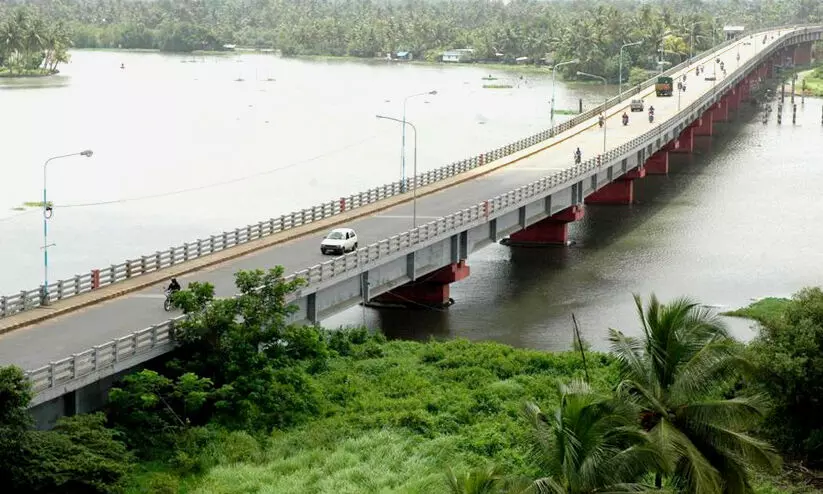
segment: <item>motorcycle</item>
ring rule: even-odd
[[[581,162],[581,155],[576,153],[575,152],[574,159],[574,163],[576,164],[580,164]]]
[[[629,117],[626,115],[625,114],[622,118],[622,122],[624,126],[627,126],[629,121]]]
[[[600,116],[598,122],[599,127],[601,127],[602,128],[604,124],[604,120],[603,116]]]
[[[172,295],[176,292],[171,290],[167,289],[163,292],[165,293],[165,298],[163,306],[165,311],[169,312],[173,307]]]
[[[653,123],[654,118],[654,114],[650,113],[648,116],[649,120],[649,123]]]

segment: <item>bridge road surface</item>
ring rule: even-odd
[[[170,314],[162,309],[166,282],[4,334],[0,338],[0,365],[15,365],[30,370],[169,319]],[[573,166],[573,152],[579,145],[584,161],[603,152],[603,132],[593,118],[574,129],[581,132],[539,153],[480,177],[417,199],[417,219],[420,224],[445,216],[554,173]],[[235,294],[234,272],[256,268],[267,269],[281,264],[288,275],[330,259],[319,252],[319,244],[325,233],[315,233],[267,248],[233,260],[178,277],[184,287],[191,281],[214,283],[217,297],[227,297]],[[611,149],[640,135],[674,115],[678,108],[677,91],[670,97],[655,97],[653,87],[642,93],[647,108],[652,104],[655,108],[655,124],[649,124],[646,111],[635,113],[628,111],[629,98],[609,111],[607,122],[607,148]],[[410,201],[374,214],[345,223],[358,232],[360,248],[412,228],[412,205]],[[736,57],[740,43],[740,64],[744,63],[763,47],[762,34],[751,39],[747,37],[726,48],[720,56],[730,74],[739,66]],[[694,74],[694,66],[704,63],[708,73],[716,54],[697,61],[688,68],[687,91],[680,95],[680,107],[684,108],[713,87],[714,83]],[[630,116],[629,126],[623,126],[620,119],[625,110]],[[718,65],[716,74],[719,83],[722,79]],[[743,41],[752,43],[743,47]]]

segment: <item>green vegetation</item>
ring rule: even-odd
[[[59,63],[69,62],[68,49],[71,45],[71,37],[62,20],[50,21],[35,9],[27,7],[18,7],[12,10],[6,10],[0,6],[0,77],[43,76],[57,73]]]
[[[661,39],[669,63],[676,63],[688,56],[692,39],[697,51],[708,48],[714,40],[722,39],[722,19],[732,19],[750,29],[765,25],[813,22],[823,17],[820,2],[787,0],[758,0],[751,2],[644,2],[581,0],[496,2],[419,0],[382,2],[372,0],[335,2],[279,0],[239,3],[235,0],[160,2],[149,0],[118,1],[40,0],[36,4],[48,19],[64,19],[72,26],[74,46],[87,48],[157,49],[167,51],[223,50],[226,44],[276,50],[287,56],[312,55],[384,58],[388,52],[412,51],[415,60],[438,61],[444,50],[455,48],[474,48],[476,60],[514,64],[517,58],[526,57],[531,64],[580,58],[581,64],[563,67],[565,76],[573,76],[576,70],[605,75],[615,82],[619,68],[618,54],[624,41],[640,41],[644,44],[624,50],[624,80],[629,78],[631,67],[655,68]]]
[[[734,310],[722,313],[726,316],[746,318],[752,319],[764,323],[769,320],[779,318],[783,313],[790,302],[789,299],[773,297],[768,297],[757,301],[744,308]]]
[[[685,298],[662,305],[653,295],[645,306],[636,298],[640,324],[639,337],[611,330],[612,354],[576,351],[554,354],[462,340],[426,343],[391,341],[362,329],[335,331],[285,325],[287,294],[299,288],[300,282],[284,283],[279,269],[237,273],[238,299],[215,299],[211,285],[194,283],[173,297],[190,317],[175,330],[181,346],[167,363],[126,376],[111,392],[106,412],[63,420],[52,432],[31,431],[25,408],[31,396],[21,371],[10,367],[0,370],[0,475],[10,479],[13,492],[190,493],[304,492],[523,493],[592,494],[602,492],[737,493],[767,494],[802,493],[811,476],[778,475],[779,455],[752,432],[768,436],[792,459],[800,458],[814,467],[819,460],[823,424],[814,412],[823,384],[823,290],[803,290],[787,304],[783,317],[768,319],[762,338],[748,348],[732,340],[718,317]]]
[[[805,88],[805,94],[811,96],[823,97],[823,65],[822,65],[812,70],[800,73],[799,78],[801,82],[799,82],[799,87]]]

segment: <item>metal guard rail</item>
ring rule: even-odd
[[[0,319],[42,306],[44,301],[49,302],[61,300],[142,275],[147,274],[287,230],[309,224],[407,192],[412,188],[424,186],[435,183],[506,157],[541,143],[582,123],[595,117],[602,112],[619,104],[622,98],[618,95],[591,109],[549,129],[490,151],[422,173],[405,181],[397,181],[311,207],[218,234],[120,263],[50,283],[46,292],[42,285],[36,289],[24,290],[12,295],[0,296]],[[654,85],[657,76],[633,87],[622,93],[623,98],[632,96]],[[734,41],[727,41],[694,57],[699,58],[730,45]],[[688,60],[667,70],[665,74],[675,73],[689,64]],[[750,34],[768,30],[764,29]]]
[[[662,127],[676,125],[677,121],[705,105],[709,101],[726,91],[739,76],[746,73],[779,47],[783,39],[807,32],[792,31],[773,41],[763,52],[763,56],[750,60],[724,78],[722,83],[693,103],[645,134],[574,167],[561,171],[447,216],[361,248],[356,251],[319,264],[285,277],[286,282],[302,277],[308,284],[291,296],[291,300],[301,295],[302,291],[313,285],[334,283],[334,279],[351,271],[361,272],[383,257],[397,255],[418,245],[437,241],[470,227],[485,223],[492,213],[503,213],[533,201],[533,196],[541,196],[622,157],[653,137],[658,137],[665,133]],[[70,382],[91,374],[99,369],[125,361],[150,351],[164,351],[173,347],[173,325],[186,316],[179,316],[172,319],[130,334],[27,372],[35,394],[54,387],[68,386]]]

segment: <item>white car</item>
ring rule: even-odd
[[[322,254],[342,254],[347,252],[356,250],[358,246],[358,241],[357,236],[354,230],[349,228],[337,228],[328,233],[321,243],[320,249]]]

